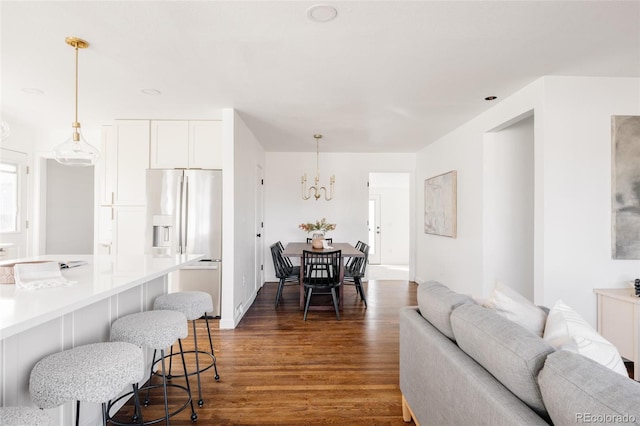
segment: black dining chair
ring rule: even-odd
[[[331,294],[333,303],[335,310],[337,319],[340,320],[337,289],[341,285],[340,272],[342,264],[342,255],[341,250],[320,253],[311,251],[303,250],[302,266],[303,270],[303,285],[305,289],[305,298],[306,296],[304,315],[304,320],[306,321],[308,311],[311,299],[313,295],[324,294]],[[317,264],[321,264],[327,268],[317,268]]]
[[[286,283],[294,283],[299,284],[300,272],[300,266],[293,266],[288,258],[282,255],[283,249],[282,243],[280,241],[270,246],[276,276],[279,280],[275,303],[275,307],[279,306],[279,301]]]
[[[368,262],[369,245],[360,241],[356,246],[364,255],[364,257],[351,257],[345,265],[344,280],[344,285],[354,285],[358,294],[359,294],[367,309],[367,303],[365,291],[362,283],[362,279],[365,275],[366,269]]]

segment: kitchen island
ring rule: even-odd
[[[66,279],[76,282],[72,285],[32,290],[16,288],[14,284],[0,284],[0,381],[0,402],[2,406],[19,405],[32,405],[28,389],[29,374],[34,364],[46,355],[85,344],[109,340],[110,325],[116,319],[122,316],[151,309],[155,297],[168,292],[168,274],[201,259],[201,255],[156,256],[147,255],[133,256],[72,256],[49,255],[11,261],[86,261],[85,265],[63,270],[62,274]],[[74,404],[66,404],[59,409],[47,410],[57,425],[73,424]],[[82,405],[81,424],[86,425],[100,424],[100,405],[87,403]],[[146,352],[148,366],[151,360],[151,351]]]

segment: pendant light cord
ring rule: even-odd
[[[78,125],[78,46],[77,41],[74,46],[75,50],[75,120],[74,125]]]

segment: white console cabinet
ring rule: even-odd
[[[150,168],[155,169],[187,168],[204,169],[222,169],[222,121],[185,121],[153,120],[151,126]]]
[[[621,356],[634,362],[634,377],[635,381],[640,381],[640,297],[634,296],[634,288],[616,288],[614,289],[594,289],[597,296],[597,327],[600,334],[617,348]]]

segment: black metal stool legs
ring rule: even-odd
[[[220,380],[220,377],[218,373],[216,362],[216,358],[213,345],[208,319],[208,318],[205,314],[205,320],[207,328],[208,338],[209,339],[211,355],[213,359],[213,365],[215,373],[215,380],[218,381]]]
[[[192,415],[191,413],[191,418],[192,422],[197,420],[197,415],[195,412],[194,406],[193,404],[193,400],[190,395],[191,395],[191,390],[189,381],[188,376],[186,373],[185,375],[186,384],[189,396],[189,400],[191,407]],[[181,357],[183,365],[184,371],[186,372],[186,365],[182,343],[180,339],[178,339],[178,343],[180,348]]]
[[[196,362],[197,381],[198,389],[198,395],[199,397],[198,402],[198,406],[201,407],[203,406],[204,402],[202,398],[201,381],[200,374],[199,355],[197,341],[196,322],[194,319],[192,323],[194,343],[194,350]]]

